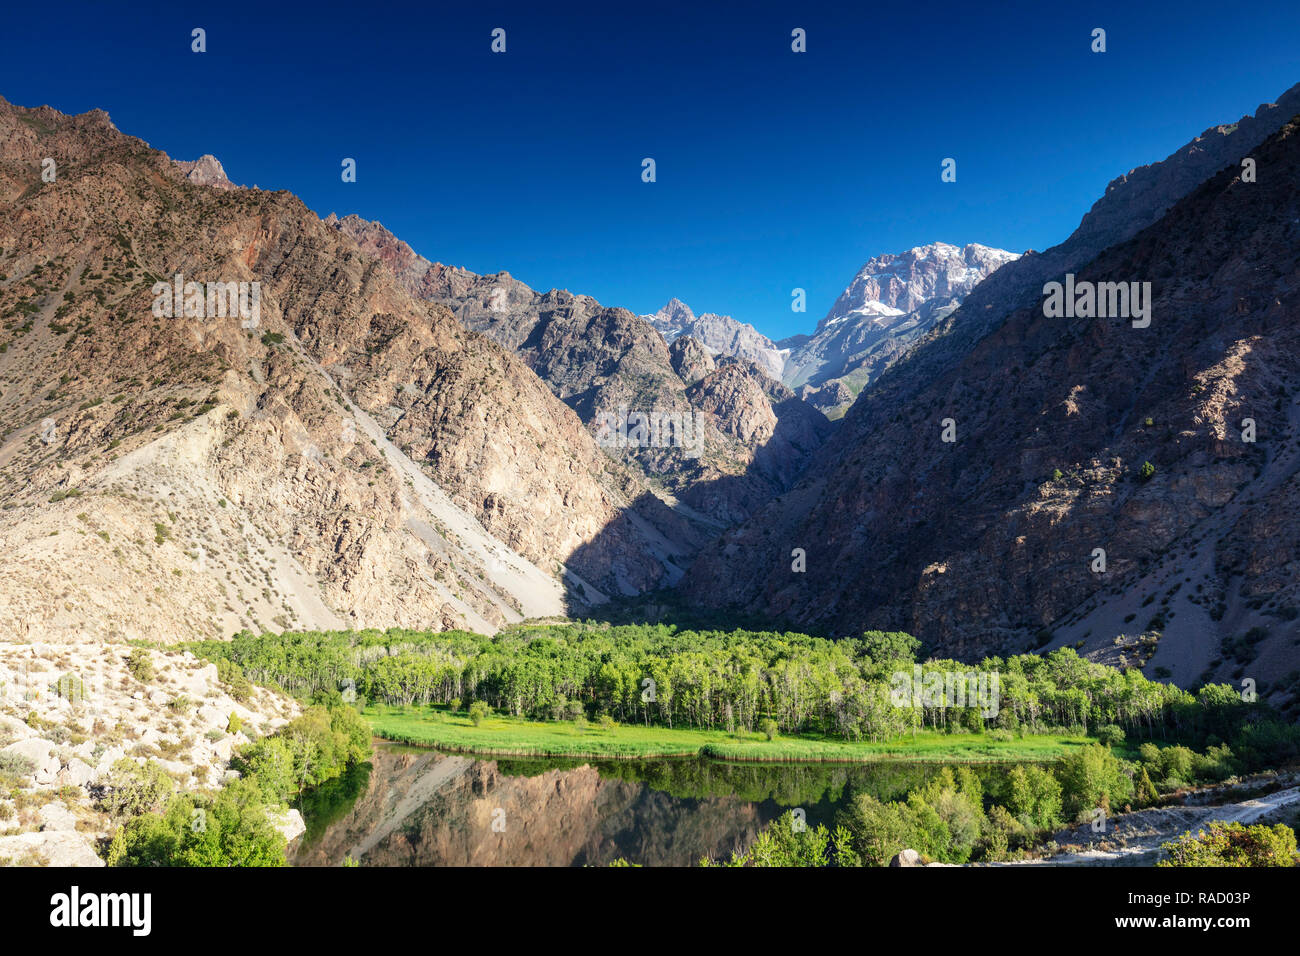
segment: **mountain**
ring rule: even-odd
[[[675,580],[680,573],[672,545],[645,516],[681,520],[653,499],[632,512],[640,479],[602,452],[576,415],[509,350],[461,326],[447,308],[412,298],[385,264],[324,223],[289,193],[197,184],[194,170],[119,132],[101,110],[74,117],[0,102],[0,470],[0,626],[21,634],[186,640],[250,628],[377,626],[493,628],[525,616],[554,614]],[[42,180],[43,157],[59,157],[55,181]],[[171,288],[178,274],[189,287],[175,312]]]
[[[679,520],[675,525],[658,519],[659,530],[687,556],[725,527],[747,518],[775,495],[788,489],[831,429],[826,419],[751,361],[691,345],[695,337],[674,337],[671,344],[651,323],[623,308],[605,307],[591,297],[557,289],[539,293],[508,274],[481,275],[426,260],[381,225],[354,216],[330,217],[325,222],[358,242],[363,250],[385,262],[412,294],[447,307],[465,328],[485,334],[519,356],[578,416],[611,456],[640,475],[645,493],[668,505]],[[638,414],[679,418],[688,425],[689,442],[641,445],[622,441],[616,424]]]
[[[714,354],[735,357],[755,364],[774,380],[782,381],[785,359],[784,354],[772,340],[758,332],[753,326],[738,321],[729,316],[707,313],[696,316],[689,307],[678,299],[672,298],[662,309],[651,315],[642,316],[670,342],[684,335],[695,338]]]
[[[1275,108],[1254,123],[1210,135],[1110,189],[1070,240],[1043,256],[1026,256],[998,271],[861,396],[795,488],[701,554],[680,586],[695,603],[758,610],[810,629],[840,634],[878,627],[912,630],[944,654],[980,654],[1070,643],[1099,658],[1137,663],[1181,683],[1291,672],[1300,662],[1300,550],[1300,137],[1296,120],[1278,124]],[[1072,268],[1075,283],[1150,282],[1150,325],[1139,329],[1128,318],[1050,318],[1044,312],[1043,263],[1073,263],[1108,236],[1123,237]],[[1258,166],[1258,182],[1242,182],[1240,159],[1248,152]],[[1201,184],[1163,205],[1208,164],[1214,167]],[[807,573],[791,570],[795,547],[807,550]],[[1006,313],[993,288],[1023,303]],[[1244,441],[1246,418],[1254,420],[1258,441]],[[1261,122],[1278,130],[1259,143]],[[955,426],[955,442],[943,441],[945,425]],[[1096,571],[1098,548],[1105,550],[1105,571]]]
[[[907,390],[912,382],[918,387],[958,361],[1011,312],[1041,300],[1043,285],[1085,265],[1108,247],[1131,238],[1154,223],[1193,189],[1229,164],[1238,165],[1241,159],[1275,133],[1300,110],[1300,83],[1283,93],[1276,102],[1263,104],[1251,115],[1207,129],[1162,161],[1139,167],[1111,181],[1104,193],[1082,218],[1079,227],[1063,242],[1039,254],[1031,250],[1002,268],[971,291],[960,312],[943,317],[925,338],[935,341],[933,347],[907,355],[914,363],[909,373],[894,381],[893,388]]]
[[[897,253],[871,258],[859,271],[817,327],[813,335],[789,350],[782,379],[799,393],[818,407],[830,412],[845,405],[942,318],[952,313],[971,290],[995,271],[1018,258],[1015,254],[973,243],[962,248],[944,243],[934,243]]]

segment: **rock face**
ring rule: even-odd
[[[602,452],[579,418],[510,351],[462,327],[446,308],[412,298],[386,265],[286,193],[195,185],[208,163],[187,170],[113,128],[102,112],[69,117],[47,108],[27,110],[0,101],[0,311],[11,318],[0,336],[0,629],[31,637],[75,634],[172,640],[226,635],[240,628],[379,626],[494,629],[506,621],[588,607],[610,594],[651,588],[681,575],[669,529],[681,519],[652,499],[630,508],[645,493],[639,477]],[[197,286],[188,317],[154,314],[160,293],[178,275]],[[246,315],[231,314],[212,286],[244,282]],[[56,183],[41,182],[40,159],[67,156]]]
[[[214,156],[206,153],[197,160],[192,162],[182,161],[175,161],[175,165],[182,171],[187,181],[200,186],[207,186],[218,189],[227,190],[239,188],[229,180],[220,161]]]
[[[507,274],[481,275],[429,262],[378,224],[352,216],[341,219],[331,216],[325,223],[356,240],[365,252],[388,264],[410,293],[449,308],[464,327],[488,336],[518,355],[578,416],[611,457],[640,476],[644,492],[634,510],[673,543],[675,560],[683,563],[722,526],[742,519],[786,488],[830,430],[826,419],[768,376],[768,369],[691,336],[674,335],[671,345],[651,323],[625,309],[604,307],[592,297],[556,290],[540,294]],[[698,450],[671,443],[642,445],[611,440],[609,423],[637,414],[679,416],[702,429]],[[702,380],[729,363],[730,368],[713,387],[699,387]],[[745,393],[747,400],[717,400],[716,390]],[[677,509],[672,515],[654,507],[661,500]],[[727,417],[733,412],[749,419],[744,422]],[[717,328],[712,319],[699,328]]]
[[[712,354],[734,357],[755,364],[766,374],[777,381],[782,379],[786,357],[773,341],[760,333],[751,325],[737,321],[729,316],[707,313],[696,316],[689,307],[674,297],[658,312],[643,317],[671,343],[682,337],[689,337],[698,341]]]
[[[1166,669],[1179,682],[1230,675],[1254,659],[1264,674],[1283,674],[1295,667],[1300,585],[1294,541],[1300,539],[1300,393],[1300,138],[1294,121],[1250,151],[1263,175],[1243,184],[1235,161],[1180,200],[1159,221],[1078,268],[1078,282],[1150,282],[1153,298],[1150,327],[1136,329],[1128,318],[1048,318],[1041,301],[1015,311],[962,353],[950,339],[972,323],[961,315],[1000,273],[979,288],[951,320],[952,335],[934,334],[861,396],[797,488],[702,554],[681,586],[695,600],[760,608],[813,630],[843,634],[874,627],[912,630],[942,653],[976,654],[1077,641],[1097,655],[1121,633],[1151,637],[1155,656],[1133,662]],[[793,547],[807,548],[807,574],[791,573],[789,555]],[[1256,423],[1258,441],[1244,441],[1246,418]],[[1096,572],[1097,548],[1105,550],[1105,572]]]
[[[789,350],[782,379],[793,388],[808,387],[799,393],[825,411],[843,410],[842,395],[854,395],[875,379],[939,321],[954,311],[975,286],[1018,256],[975,243],[962,247],[936,242],[896,255],[877,256],[868,261],[844,290],[810,338]]]

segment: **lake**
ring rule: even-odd
[[[852,792],[865,791],[882,800],[899,800],[942,768],[941,764],[889,761],[861,764],[730,763],[698,758],[600,761],[558,758],[481,758],[377,741],[371,762],[318,789],[299,806],[309,827],[289,856],[295,865],[336,866],[348,855],[364,866],[601,866],[618,859],[648,866],[690,866],[706,855],[720,860],[747,848],[764,825],[790,808],[803,808],[810,824],[832,824],[836,811]],[[997,790],[1005,765],[972,765],[990,790]]]

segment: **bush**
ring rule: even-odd
[[[151,653],[147,648],[135,647],[128,656],[126,664],[129,672],[140,682],[147,683],[153,679],[155,673]]]
[[[1112,747],[1120,745],[1124,742],[1126,736],[1124,730],[1117,725],[1109,724],[1098,728],[1096,735],[1100,743],[1108,747]]]
[[[766,718],[761,721],[760,727],[761,731],[769,741],[774,740],[777,735],[779,727],[775,720],[771,718]]]
[[[1150,480],[1156,472],[1155,465],[1145,460],[1139,471],[1139,479],[1145,482]]]
[[[1296,833],[1284,824],[1245,826],[1239,823],[1209,823],[1206,831],[1194,834],[1189,831],[1177,840],[1161,844],[1170,857],[1156,865],[1163,867],[1288,867],[1297,865],[1296,850]]]
[[[108,849],[106,862],[111,866],[191,866],[218,867],[285,866],[286,839],[273,826],[256,784],[247,780],[234,780],[214,796],[181,794],[173,797],[162,813],[147,813],[132,819],[119,828]]]
[[[1032,765],[1017,764],[1009,773],[1009,794],[1007,800],[1007,809],[1020,825],[1029,831],[1054,829],[1061,824],[1062,796],[1062,785],[1049,770]]]
[[[252,694],[253,687],[239,664],[223,657],[216,660],[219,681],[226,687],[232,698],[241,703],[246,702]]]
[[[173,794],[176,785],[163,768],[153,761],[142,764],[125,757],[118,760],[112,765],[106,778],[97,788],[99,793],[97,807],[114,818],[133,817],[161,809]]]
[[[239,733],[243,727],[242,720],[233,710],[228,719],[228,732],[232,735]]]
[[[37,768],[36,762],[30,758],[20,754],[8,753],[0,753],[0,778],[11,777],[21,778],[32,775]]]
[[[472,702],[469,708],[468,715],[474,726],[480,726],[485,718],[490,714],[490,707],[483,701],[477,700]]]

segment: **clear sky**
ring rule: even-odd
[[[730,313],[774,337],[812,329],[867,257],[933,241],[1042,249],[1064,239],[1114,176],[1165,156],[1211,125],[1235,120],[1300,81],[1300,2],[1235,5],[1188,0],[1167,3],[927,2],[875,4],[611,2],[587,6],[536,3],[264,3],[12,3],[6,8],[0,94],[23,106],[47,104],[66,112],[105,108],[119,128],[182,160],[212,152],[236,183],[291,190],[315,210],[377,219],[427,257],[480,272],[507,271],[538,289],[564,288],[645,313],[677,295],[696,310]],[[808,290],[807,314],[789,309],[794,286]],[[1092,28],[1107,29],[1107,53],[1090,52]],[[207,53],[190,52],[192,28],[206,29]],[[342,158],[357,159],[357,183],[341,182]],[[957,183],[939,180],[944,157],[957,159]],[[506,29],[506,54],[491,53],[491,30]],[[791,30],[807,31],[807,53],[791,52]],[[640,180],[644,157],[656,159],[657,183]]]

